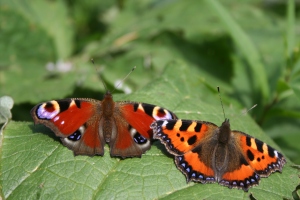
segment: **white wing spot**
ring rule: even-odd
[[[275,149],[274,151],[275,157],[278,158],[278,153]]]
[[[168,123],[168,121],[166,119],[161,126],[161,127],[165,127]]]
[[[58,120],[59,120],[59,116],[57,116],[52,120],[55,122]]]

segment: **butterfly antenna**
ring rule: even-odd
[[[136,67],[137,66],[133,67],[129,73],[123,78],[124,79],[120,81],[112,92],[112,94],[114,90],[115,91],[127,78],[136,68]]]
[[[243,112],[241,115],[244,115],[257,106],[257,104],[254,105],[249,109]]]
[[[91,62],[92,62],[96,70],[96,71],[100,76],[99,76],[102,83],[105,89],[105,91],[108,91],[108,89],[102,77],[101,78],[101,72],[100,74],[99,68],[97,68],[95,67],[95,63],[93,58],[91,58]]]
[[[226,120],[225,113],[223,105],[222,100],[220,93],[220,89],[218,85],[217,87],[219,96],[222,108],[224,116],[224,120],[225,118]]]

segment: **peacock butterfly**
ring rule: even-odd
[[[149,125],[155,120],[170,119],[177,119],[175,114],[168,110],[151,104],[126,101],[114,102],[111,92],[107,91],[102,101],[88,98],[73,98],[58,100],[54,100],[41,103],[33,107],[31,111],[31,115],[35,124],[42,124],[50,128],[61,140],[63,144],[73,151],[75,155],[104,155],[104,143],[108,143],[110,147],[110,155],[124,158],[129,157],[139,157],[145,152],[150,149],[150,141],[154,135]]]

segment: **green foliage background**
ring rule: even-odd
[[[84,1],[34,1],[0,0],[0,96],[8,95],[12,97],[15,103],[12,112],[12,120],[4,130],[0,144],[1,156],[1,196],[5,199],[49,199],[134,198],[203,199],[246,199],[250,196],[259,199],[265,198],[280,199],[299,199],[299,173],[294,164],[300,164],[300,103],[299,18],[297,14],[298,6],[293,0],[283,1],[263,1],[257,0],[245,1],[189,0],[135,0],[103,1],[96,0]],[[142,158],[124,159],[110,158],[108,145],[104,157],[73,156],[72,152],[63,146],[48,129],[42,126],[33,126],[29,111],[35,104],[44,101],[69,97],[85,97],[101,99],[105,90],[100,80],[95,68],[99,69],[101,75],[108,88],[112,90],[117,81],[123,78],[135,65],[137,68],[120,88],[114,92],[114,100],[129,100],[146,102],[165,107],[175,112],[180,118],[210,121],[220,125],[224,119],[216,87],[220,86],[226,116],[230,118],[233,129],[240,130],[261,139],[279,150],[287,157],[288,163],[284,168],[283,173],[275,173],[247,193],[213,184],[186,184],[184,176],[176,168],[172,159],[157,140],[152,147]],[[255,104],[259,105],[245,116],[239,113]],[[129,89],[133,94],[122,94]],[[89,61],[92,57],[95,61],[95,66]]]

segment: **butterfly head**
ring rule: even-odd
[[[108,96],[112,97],[112,93],[108,90],[107,90],[104,96],[104,98]]]
[[[230,123],[228,118],[225,118],[225,120],[222,124],[221,127],[224,126],[226,126],[230,128]]]
[[[219,135],[218,140],[220,143],[227,144],[230,138],[230,136],[231,132],[229,119],[225,119],[225,120],[219,128]]]

